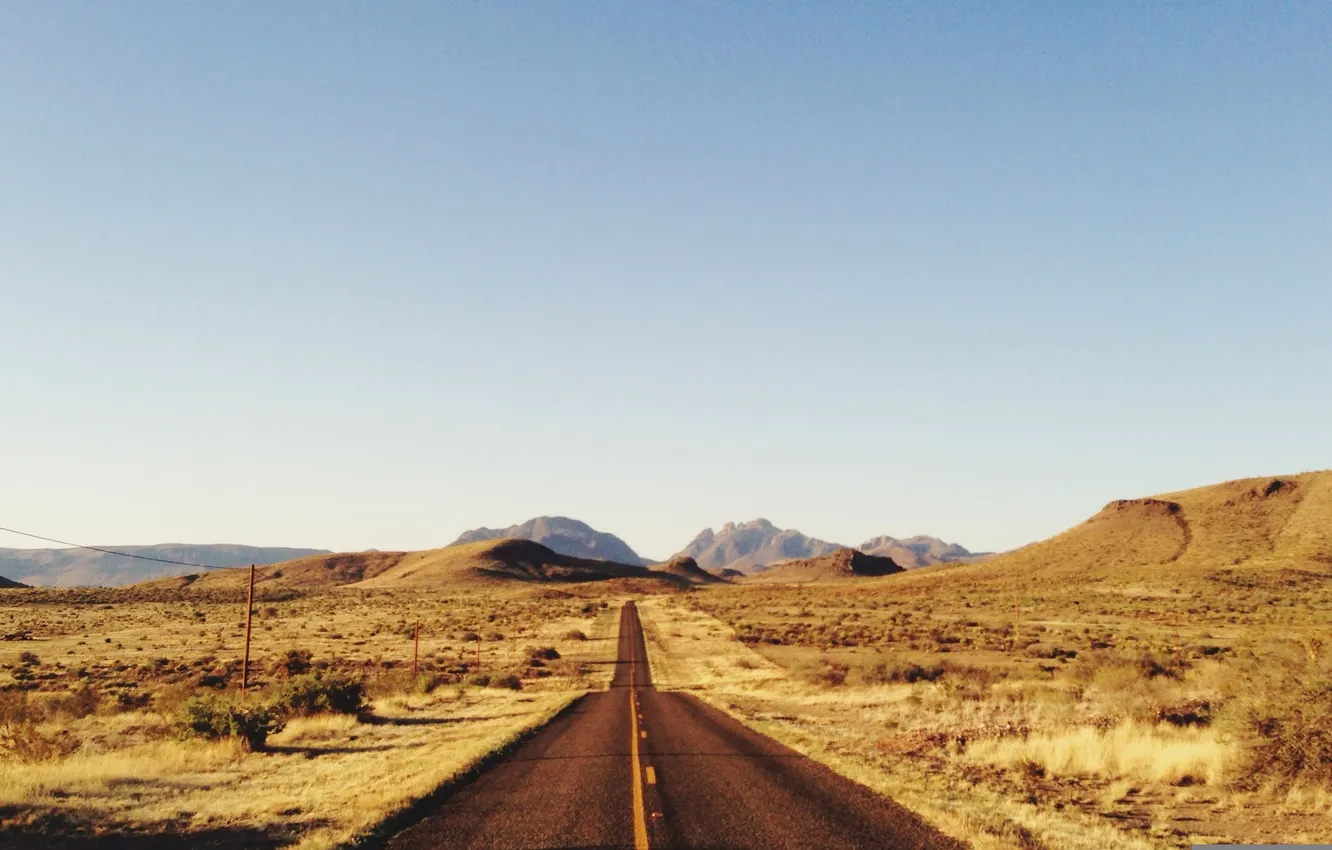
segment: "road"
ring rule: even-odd
[[[654,690],[636,606],[627,602],[621,613],[616,671],[609,690],[588,695],[484,773],[446,798],[435,811],[391,838],[386,845],[395,850],[515,850],[533,848],[725,848],[767,850],[790,848],[882,848],[886,850],[956,850],[964,845],[943,836],[906,809],[754,731],[688,694]]]

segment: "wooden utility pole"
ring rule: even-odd
[[[419,639],[419,620],[414,626],[414,647],[412,665],[412,673],[415,678],[418,673]]]
[[[246,692],[248,685],[248,670],[250,651],[255,573],[255,567],[252,563],[249,572],[245,636],[245,642],[242,677],[242,695]]]

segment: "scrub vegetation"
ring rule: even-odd
[[[333,847],[351,841],[525,731],[543,723],[586,689],[604,687],[612,669],[619,609],[579,584],[564,589],[532,585],[459,592],[330,588],[271,594],[256,605],[248,693],[239,693],[245,605],[234,592],[164,598],[160,587],[106,591],[7,591],[0,603],[0,702],[0,834],[6,847],[51,846],[52,841],[76,844],[107,836],[147,841],[156,836],[226,847],[278,846]],[[413,631],[420,624],[418,673],[412,675]]]
[[[1242,481],[1154,498],[1113,503],[1091,520],[1056,538],[981,564],[927,568],[885,577],[824,582],[744,583],[646,601],[640,607],[658,686],[684,688],[793,747],[897,799],[978,848],[1188,847],[1192,842],[1303,843],[1332,836],[1332,475],[1320,474]]]

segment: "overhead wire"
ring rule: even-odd
[[[110,555],[158,563],[196,568],[204,570],[243,569],[245,565],[228,567],[158,557],[81,544],[49,537],[6,527],[0,526],[0,531],[63,546],[97,552]],[[270,575],[262,577],[256,576],[256,580],[273,581],[290,591],[299,595],[301,591],[286,583],[276,576]]]

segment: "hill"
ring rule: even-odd
[[[808,537],[795,530],[778,529],[766,519],[758,519],[741,524],[727,523],[715,532],[709,527],[698,535],[675,557],[691,557],[704,569],[714,571],[730,569],[748,574],[757,572],[759,568],[779,561],[816,557],[832,553],[841,547],[835,544]]]
[[[1024,581],[1073,578],[1093,580],[1157,581],[1199,572],[1225,577],[1257,568],[1290,568],[1321,573],[1332,572],[1332,471],[1288,476],[1246,479],[1150,497],[1114,501],[1084,522],[1052,538],[975,565],[957,568],[957,575],[975,578],[1019,578]]]
[[[867,554],[890,557],[902,567],[910,569],[941,563],[969,563],[992,557],[994,553],[973,553],[958,544],[948,543],[938,538],[922,535],[901,539],[881,534],[855,547]]]
[[[521,539],[539,543],[559,554],[580,558],[597,559],[632,565],[646,565],[652,562],[641,557],[621,539],[612,534],[597,531],[581,521],[565,517],[549,517],[543,516],[503,529],[478,528],[463,533],[452,545],[465,544],[488,540],[509,539]]]
[[[858,550],[844,547],[830,554],[814,558],[793,560],[775,566],[767,570],[744,579],[744,583],[777,583],[822,581],[883,576],[906,571],[891,558],[867,554]]]
[[[510,581],[537,582],[583,582],[616,579],[641,579],[678,586],[685,584],[678,576],[662,574],[641,566],[567,556],[531,541],[504,539],[458,544],[440,549],[406,552],[370,552],[317,555],[256,569],[256,588],[302,590],[346,586],[369,587],[454,587]],[[248,583],[248,568],[223,570],[147,583],[165,589],[185,588],[201,591],[241,591]]]
[[[160,578],[200,572],[197,568],[147,561],[78,548],[55,549],[0,549],[0,573],[30,585],[62,587],[89,586],[121,586]],[[257,547],[229,544],[159,544],[147,545],[100,547],[142,556],[219,567],[231,567],[272,564],[314,554],[327,554],[327,550],[279,547]]]
[[[653,568],[656,572],[665,572],[679,577],[693,584],[711,584],[724,582],[726,578],[703,570],[692,557],[685,556],[675,556],[666,563]]]
[[[0,589],[6,589],[23,588],[27,586],[21,583],[8,579],[3,576],[0,576]]]

